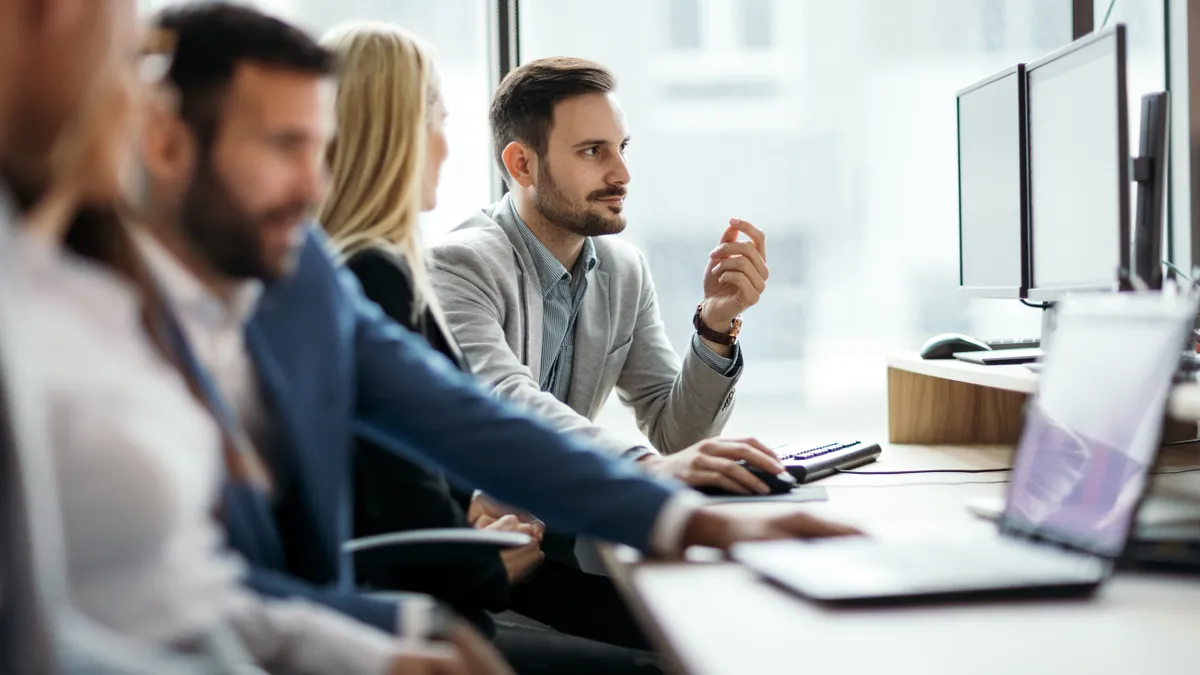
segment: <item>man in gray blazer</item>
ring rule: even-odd
[[[553,58],[527,63],[505,77],[489,111],[495,157],[511,191],[505,198],[470,218],[433,250],[433,282],[446,317],[476,375],[498,395],[519,402],[561,430],[583,434],[599,446],[642,462],[650,472],[677,477],[694,486],[713,485],[736,493],[767,492],[766,486],[737,462],[741,459],[777,474],[784,470],[770,450],[755,440],[706,440],[720,433],[731,413],[736,383],[742,371],[742,354],[736,340],[743,312],[758,301],[768,276],[763,233],[747,222],[732,218],[706,264],[702,299],[694,317],[695,334],[681,361],[667,340],[647,262],[636,248],[614,236],[626,227],[623,205],[630,177],[624,156],[629,137],[611,73],[600,64],[576,58]],[[615,387],[649,441],[627,439],[592,423]]]

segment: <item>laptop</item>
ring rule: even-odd
[[[1060,305],[1058,328],[1050,338],[1040,388],[1028,408],[1005,507],[996,532],[967,537],[870,539],[863,538],[747,543],[734,547],[733,557],[770,580],[814,600],[829,602],[865,602],[982,594],[1084,594],[1094,591],[1111,573],[1115,560],[1125,551],[1161,441],[1162,422],[1180,347],[1188,338],[1197,314],[1197,299],[1191,295],[1123,293],[1069,298]]]

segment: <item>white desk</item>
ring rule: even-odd
[[[1121,675],[1200,673],[1200,576],[1182,577],[1118,574],[1091,600],[1033,600],[864,609],[833,609],[813,604],[758,579],[753,573],[736,564],[641,562],[626,549],[609,549],[604,554],[613,576],[654,641],[681,671],[695,675],[856,674]],[[1002,495],[1007,474],[936,474],[899,476],[837,475],[821,482],[829,491],[829,501],[803,505],[799,508],[857,525],[878,536],[930,530],[948,533],[993,527],[970,516],[963,506],[970,498]],[[862,470],[1009,466],[1012,451],[1006,447],[941,447],[895,446],[886,448],[881,461]],[[775,511],[798,507],[756,504],[721,507]],[[1194,479],[1195,473],[1164,480]],[[1166,457],[1169,464],[1190,456]]]

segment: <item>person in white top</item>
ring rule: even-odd
[[[33,60],[37,85],[10,99],[23,106],[10,120],[39,119],[38,133],[24,136],[20,147],[0,146],[0,165],[25,205],[24,224],[13,238],[10,273],[20,276],[29,293],[22,326],[34,346],[19,356],[39,378],[51,424],[50,444],[59,485],[71,601],[88,617],[121,634],[153,645],[186,649],[200,643],[214,628],[231,624],[259,665],[273,672],[302,674],[463,673],[508,672],[468,649],[407,643],[326,609],[300,601],[265,600],[239,586],[240,561],[224,548],[214,519],[221,468],[220,436],[216,425],[144,332],[143,289],[113,270],[61,251],[62,238],[68,234],[108,251],[134,251],[112,204],[121,193],[143,94],[124,57],[136,40],[133,0],[39,0],[44,13],[28,12],[29,29],[53,44]],[[80,74],[78,82],[62,74]]]

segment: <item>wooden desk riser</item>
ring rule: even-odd
[[[943,444],[1017,444],[1022,426],[1023,409],[1030,395],[1036,390],[1038,375],[1022,366],[983,366],[952,360],[923,360],[914,354],[900,354],[888,358],[888,399],[889,439],[890,443],[932,445]],[[1163,428],[1165,440],[1183,440],[1197,437],[1197,423],[1200,419],[1200,384],[1190,383],[1175,386],[1168,404],[1168,418]]]

